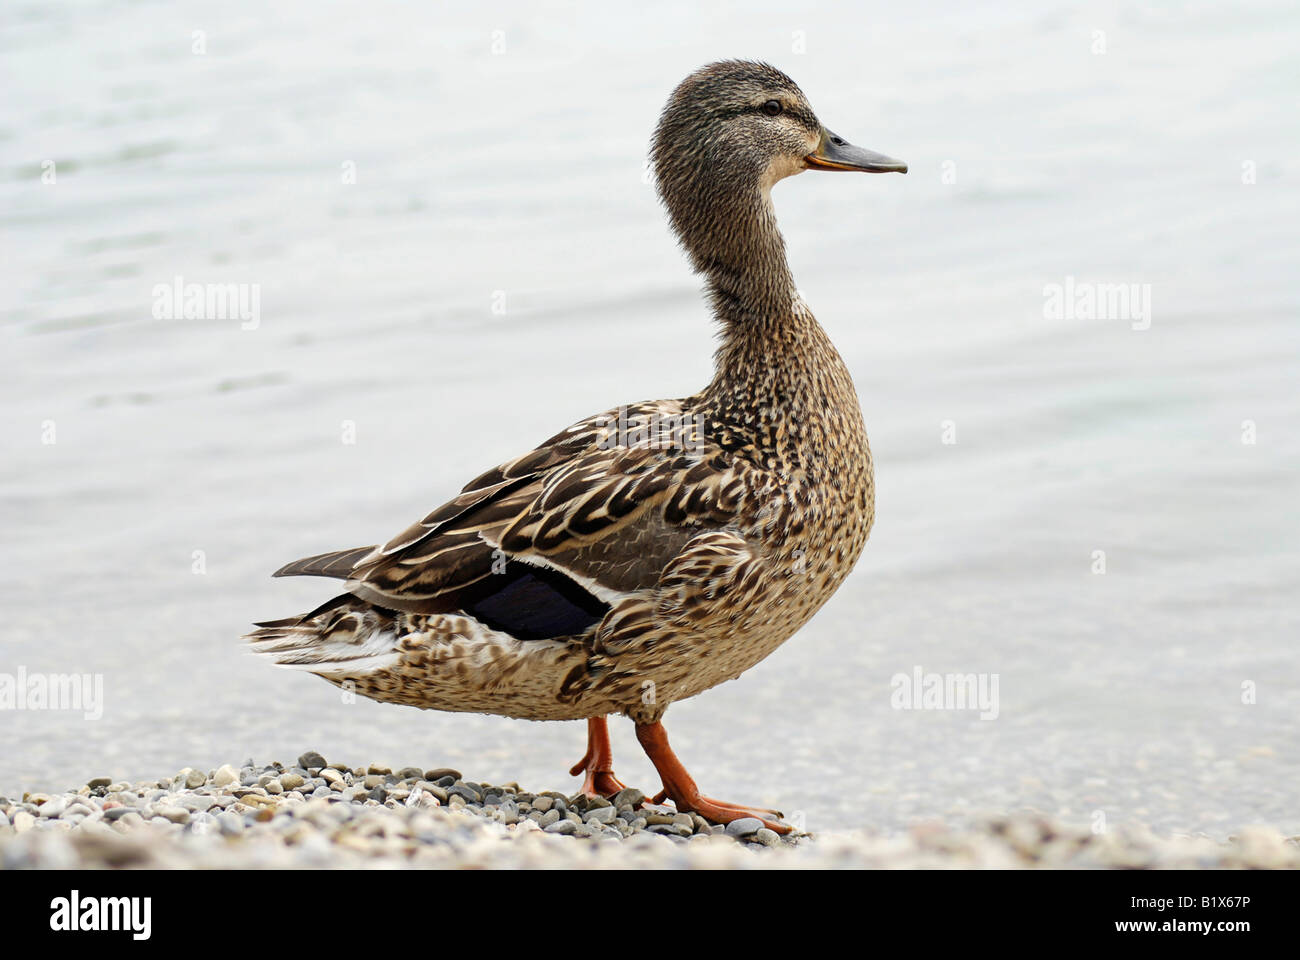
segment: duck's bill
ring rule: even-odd
[[[809,169],[848,171],[876,173],[896,172],[906,174],[909,168],[906,163],[876,152],[850,144],[827,130],[823,135],[816,151],[806,157],[805,161]]]

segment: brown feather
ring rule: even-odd
[[[356,564],[374,551],[375,546],[369,546],[325,553],[294,561],[283,566],[271,575],[275,577],[306,576],[316,576],[347,580]]]

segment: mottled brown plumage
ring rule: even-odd
[[[731,61],[706,66],[678,85],[664,111],[652,144],[658,187],[674,229],[706,287],[723,333],[713,380],[693,397],[636,404],[584,420],[467,484],[462,493],[381,547],[342,551],[291,563],[276,574],[343,578],[347,593],[303,617],[267,624],[249,637],[256,650],[375,699],[443,710],[483,712],[539,720],[599,718],[614,712],[632,717],[677,806],[724,820],[753,811],[702,798],[668,749],[658,722],[669,705],[741,674],[790,638],[844,581],[865,545],[875,513],[872,462],[856,391],[843,361],[794,288],[769,194],[775,181],[806,169],[906,170],[900,163],[849,146],[823,128],[794,82],[768,65]],[[587,783],[616,783],[598,739],[604,723],[593,719]]]

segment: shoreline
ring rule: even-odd
[[[97,777],[74,791],[0,799],[0,868],[432,868],[797,869],[801,868],[1108,869],[1300,869],[1300,841],[1266,827],[1246,827],[1225,844],[1203,836],[1157,836],[1145,827],[1126,825],[1100,833],[1039,814],[1019,813],[960,828],[929,821],[896,835],[865,830],[780,837],[753,819],[720,827],[695,815],[648,803],[640,792],[630,788],[607,800],[465,780],[458,770],[348,766],[309,751],[292,763],[224,765],[208,772],[185,768],[168,778],[127,783]]]

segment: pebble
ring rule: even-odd
[[[234,836],[242,833],[245,826],[243,818],[233,811],[225,811],[215,817],[220,831],[220,832],[228,836]]]
[[[733,821],[726,825],[725,834],[737,838],[745,838],[753,835],[763,828],[762,820],[752,817],[745,817]]]
[[[212,782],[214,786],[224,786],[239,781],[240,778],[238,772],[231,766],[227,764],[220,767],[216,770],[212,778]]]
[[[645,795],[639,789],[633,788],[625,788],[610,799],[613,806],[620,809],[626,806],[637,807],[647,799]]]
[[[153,812],[156,817],[161,817],[173,823],[179,824],[183,824],[188,822],[191,816],[190,812],[182,807],[169,805],[158,805],[153,808]]]
[[[446,789],[436,783],[422,782],[423,789],[430,793],[443,804],[447,803],[449,799],[449,795]]]
[[[478,802],[482,799],[482,795],[477,791],[463,783],[452,785],[447,791],[448,796],[458,796],[469,802]]]
[[[38,806],[38,813],[41,818],[58,818],[64,813],[68,806],[68,801],[63,798],[57,797],[48,800]]]

